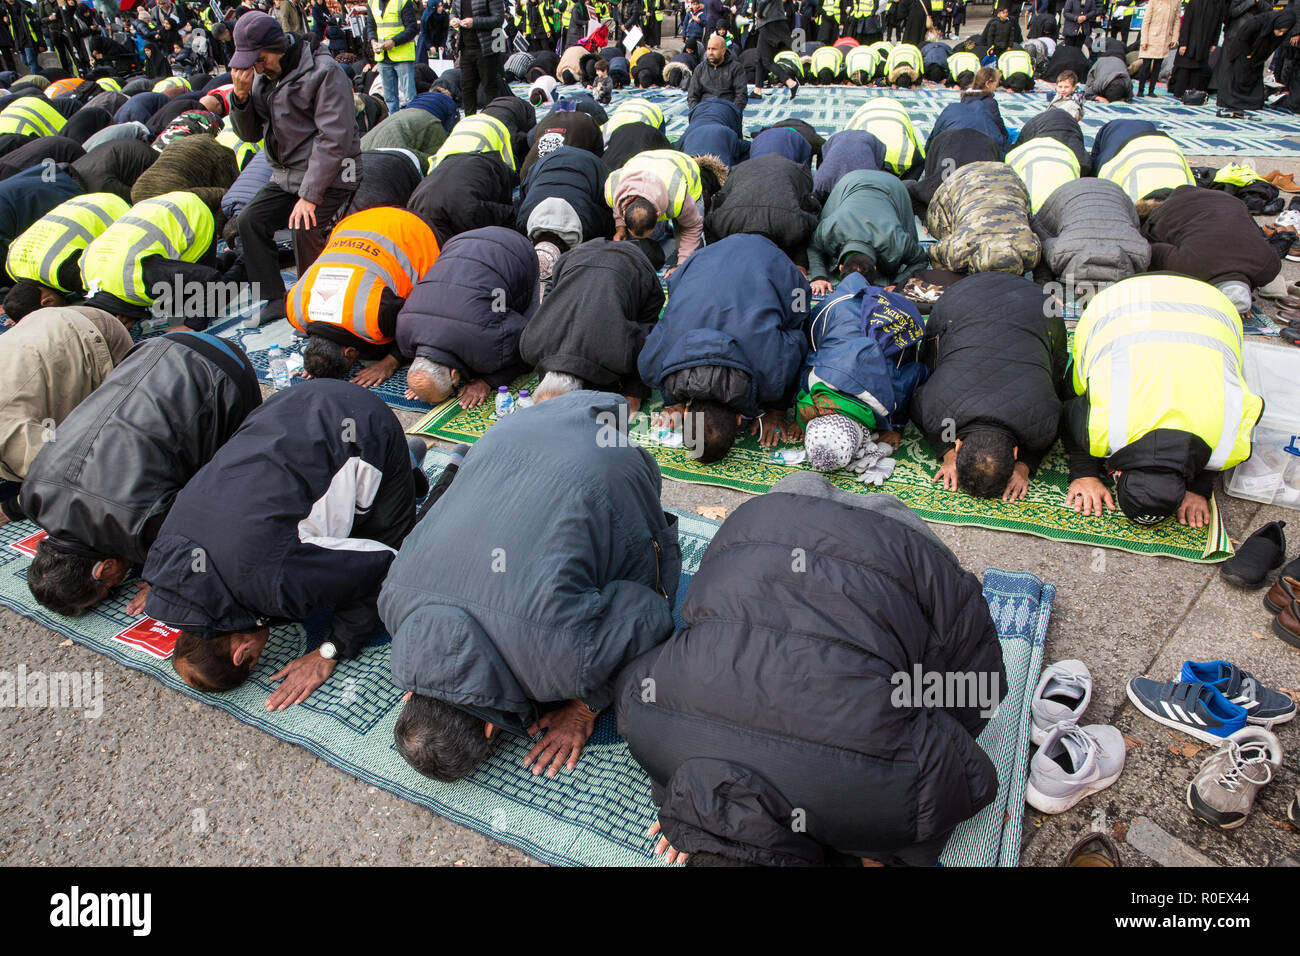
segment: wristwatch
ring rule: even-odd
[[[322,658],[329,660],[337,660],[338,654],[338,648],[333,642],[327,640],[320,645],[319,652]]]

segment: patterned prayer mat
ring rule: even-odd
[[[1153,527],[1136,526],[1116,510],[1100,518],[1079,516],[1064,503],[1069,482],[1067,458],[1059,442],[1044,460],[1023,502],[1007,503],[946,491],[931,479],[939,465],[914,427],[909,425],[897,454],[894,475],[879,489],[861,484],[852,473],[835,473],[828,476],[837,486],[857,492],[885,491],[894,494],[925,520],[938,523],[1026,533],[1053,540],[1197,562],[1222,562],[1234,552],[1213,497],[1209,528],[1194,529],[1170,520]],[[765,492],[792,468],[808,470],[807,464],[789,465],[775,459],[772,451],[760,448],[755,437],[743,435],[723,461],[704,466],[684,448],[666,446],[649,423],[651,415],[663,405],[657,395],[628,425],[631,438],[651,451],[667,479],[713,485],[756,494]],[[434,409],[410,431],[451,442],[473,443],[494,422],[491,402],[470,410],[461,410],[454,400]],[[536,375],[520,379],[514,387],[533,388]],[[800,444],[787,444],[782,449],[802,449]]]
[[[251,677],[240,689],[223,694],[203,694],[183,684],[166,658],[170,653],[165,637],[145,619],[126,616],[123,608],[137,588],[129,581],[114,599],[75,619],[46,612],[31,596],[24,577],[31,558],[20,544],[37,530],[28,522],[0,525],[0,604],[125,666],[148,673],[167,686],[276,737],[302,747],[346,773],[553,865],[642,866],[663,864],[644,832],[655,818],[650,782],[616,732],[612,711],[602,714],[575,771],[552,778],[535,777],[521,765],[529,744],[507,736],[473,777],[452,785],[434,782],[411,769],[393,747],[393,730],[401,708],[400,692],[392,685],[389,663],[390,639],[384,634],[359,659],[342,663],[331,678],[304,703],[282,712],[268,713],[263,705],[272,688],[269,676],[322,640],[323,619],[276,628]],[[988,569],[983,589],[999,634],[1009,686],[997,712],[977,741],[997,767],[999,787],[995,802],[958,828],[940,860],[950,866],[1015,866],[1018,861],[1029,750],[1030,699],[1038,678],[1055,588],[1028,573]],[[718,525],[682,513],[678,524],[684,564],[676,609]],[[434,448],[425,463],[433,478],[448,456]]]

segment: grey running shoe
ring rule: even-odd
[[[1125,763],[1126,751],[1123,735],[1115,728],[1107,725],[1089,725],[1082,728],[1071,722],[1062,722],[1052,729],[1044,743],[1031,760],[1026,796],[1026,803],[1044,813],[1054,814],[1066,811],[1085,798],[1112,785],[1121,775]]]
[[[1259,790],[1272,780],[1275,770],[1281,763],[1283,752],[1277,737],[1269,731],[1259,727],[1247,727],[1228,736],[1220,750],[1207,759],[1188,787],[1186,803],[1197,817],[1222,829],[1231,829],[1241,826],[1247,819]]]
[[[1043,672],[1032,701],[1031,710],[1031,742],[1041,747],[1055,725],[1064,721],[1078,723],[1091,700],[1092,679],[1088,668],[1081,661],[1070,659],[1054,663]]]

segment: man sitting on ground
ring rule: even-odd
[[[393,681],[409,693],[394,732],[397,751],[420,773],[447,782],[465,779],[486,759],[497,729],[520,738],[541,734],[522,761],[537,775],[575,769],[598,715],[613,699],[614,680],[628,662],[669,637],[681,562],[675,519],[662,512],[659,469],[648,452],[618,435],[627,412],[621,400],[608,394],[583,391],[562,395],[498,422],[472,448],[439,499],[429,504],[392,565],[380,596],[380,614],[392,637]]]

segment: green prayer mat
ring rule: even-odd
[[[1030,534],[1057,541],[1206,563],[1225,561],[1234,552],[1213,497],[1208,527],[1194,530],[1171,519],[1151,528],[1135,525],[1116,510],[1099,517],[1081,517],[1064,503],[1069,482],[1067,457],[1059,441],[1044,459],[1023,501],[1008,503],[947,491],[931,480],[939,465],[916,428],[909,424],[896,457],[895,474],[880,488],[860,484],[856,475],[842,471],[826,476],[839,487],[858,492],[886,491],[894,495],[929,522]],[[650,416],[663,405],[657,394],[630,423],[630,437],[653,453],[666,479],[712,485],[755,494],[763,493],[791,470],[812,470],[805,464],[787,465],[774,459],[772,451],[760,448],[755,436],[742,435],[724,460],[705,466],[684,449],[663,446],[651,435]],[[453,442],[474,443],[495,420],[491,400],[471,410],[461,410],[453,399],[429,412],[409,432]],[[536,388],[537,375],[528,375],[515,383],[515,388]],[[789,450],[803,449],[801,444],[789,443],[779,447]]]

